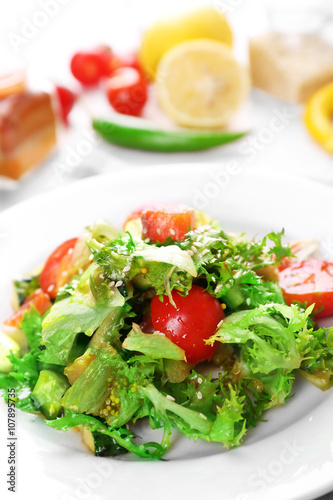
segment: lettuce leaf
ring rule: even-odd
[[[184,350],[179,347],[169,339],[163,335],[143,333],[138,325],[134,324],[132,330],[130,331],[122,345],[124,349],[140,352],[153,359],[168,359],[181,361],[186,359]]]
[[[89,247],[94,256],[94,260],[101,268],[110,281],[127,283],[137,275],[143,274],[148,285],[153,287],[158,295],[166,294],[170,295],[171,291],[175,288],[186,293],[191,286],[193,278],[197,276],[196,268],[189,254],[176,246],[160,247],[149,245],[140,240],[135,240],[127,233],[123,238],[101,245],[94,240],[89,241]]]
[[[281,304],[266,304],[252,310],[233,313],[224,320],[214,335],[208,342],[212,343],[216,341],[239,344],[242,358],[253,373],[269,374],[272,370],[281,369],[289,371],[299,368],[307,350],[311,333],[308,329],[308,316],[312,313],[313,306],[303,312],[295,306],[291,307]]]
[[[53,305],[43,322],[42,339],[46,349],[43,354],[43,358],[44,362],[66,365],[71,361],[71,352],[78,334],[83,333],[89,337],[99,328],[114,309],[123,306],[125,302],[124,298],[119,292],[117,288],[112,289],[108,288],[108,292],[107,299],[103,292],[103,300],[98,301],[91,291],[90,284],[90,279],[97,266],[93,263],[82,276],[76,287],[72,289],[70,297],[59,300]]]

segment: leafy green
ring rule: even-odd
[[[23,319],[21,323],[21,327],[27,340],[28,345],[31,351],[40,345],[41,341],[42,322],[43,320],[41,316],[36,309],[32,306],[29,311],[23,315]]]
[[[10,388],[15,388],[16,400],[16,407],[28,412],[35,412],[36,408],[31,400],[30,395],[37,381],[39,373],[39,365],[38,358],[40,354],[39,345],[41,337],[41,326],[42,320],[38,312],[33,307],[30,311],[25,313],[21,326],[26,336],[31,351],[21,358],[11,353],[9,356],[12,366],[11,371],[7,374],[0,373],[0,390],[5,399]]]
[[[309,308],[304,312],[295,307],[290,307],[280,304],[266,304],[252,310],[233,313],[224,320],[213,337],[209,338],[209,343],[216,341],[239,344],[241,348],[242,357],[252,372],[267,374],[276,369],[284,369],[289,371],[299,368],[305,355],[311,333],[307,327],[307,319],[313,308]]]
[[[140,240],[136,241],[127,233],[123,238],[110,242],[103,246],[99,245],[93,240],[89,242],[89,247],[94,255],[94,260],[102,269],[105,275],[110,280],[114,282],[124,282],[126,283],[139,274],[143,274],[148,285],[153,287],[158,295],[166,294],[170,295],[173,288],[175,288],[186,293],[191,286],[193,277],[196,277],[196,270],[190,255],[176,246],[162,247],[158,247],[149,245]]]
[[[89,343],[89,346],[97,348],[100,347],[104,343],[108,343],[119,351],[121,348],[121,344],[120,331],[124,328],[126,319],[134,317],[136,315],[132,312],[130,304],[127,301],[123,306],[117,307],[113,307],[108,315],[100,325],[93,335]]]
[[[301,373],[310,381],[322,390],[327,390],[333,386],[333,328],[326,329],[325,327],[312,332],[312,334],[309,340],[309,344],[306,357],[302,362],[301,367]]]
[[[178,404],[162,394],[154,385],[150,384],[141,390],[145,396],[149,409],[149,420],[152,428],[164,427],[165,431],[171,433],[171,428],[175,427],[188,437],[199,438],[209,441],[219,442],[223,444],[228,448],[239,445],[246,431],[246,423],[243,417],[243,405],[244,397],[239,397],[234,389],[230,385],[229,390],[229,395],[225,396],[222,406],[218,406],[215,420],[213,421],[208,418],[202,413]]]
[[[184,350],[179,347],[166,337],[164,335],[152,334],[147,334],[143,333],[138,325],[133,324],[133,327],[123,343],[123,348],[127,349],[127,350],[140,352],[153,359],[161,359],[161,358],[181,361],[182,360],[186,360]]]
[[[45,362],[65,365],[72,360],[70,354],[76,338],[81,332],[88,336],[92,336],[93,334],[107,318],[114,308],[123,306],[125,301],[123,297],[116,288],[109,291],[108,299],[98,302],[91,292],[90,283],[91,274],[95,271],[96,267],[93,263],[82,276],[75,289],[71,291],[71,296],[56,302],[53,306],[43,322],[42,338],[46,349],[43,354],[43,359]]]
[[[51,369],[57,372],[63,373],[63,368],[59,366],[46,363],[41,360],[41,352],[40,348],[42,325],[43,318],[33,306],[29,311],[25,313],[21,325],[23,332],[27,339],[30,351],[22,357],[16,356],[11,352],[9,358],[12,363],[11,371],[7,374],[0,373],[0,390],[5,397],[10,387],[15,388],[16,394],[16,407],[25,411],[32,412],[37,411],[36,407],[33,403],[30,396],[34,388],[41,370],[46,369]]]
[[[207,290],[214,296],[218,298],[224,298],[229,291],[236,286],[245,284],[253,286],[260,285],[262,281],[255,271],[260,268],[270,265],[277,265],[279,261],[274,255],[289,255],[292,251],[287,247],[283,247],[281,241],[284,233],[272,233],[258,242],[254,240],[250,241],[246,239],[244,235],[236,236],[230,236],[221,229],[209,225],[200,227],[194,231],[190,231],[184,241],[175,243],[182,249],[190,253],[197,271],[197,275],[205,278],[207,282]],[[270,248],[267,247],[267,240],[274,241],[274,246]]]
[[[46,424],[53,428],[65,431],[71,428],[79,425],[83,425],[93,432],[97,432],[112,437],[121,446],[127,450],[143,458],[148,458],[152,459],[161,458],[162,454],[166,451],[166,447],[154,442],[151,442],[143,444],[135,444],[133,440],[135,436],[128,430],[122,427],[115,429],[103,424],[99,419],[83,413],[79,414],[71,411],[66,410],[66,416],[52,420],[47,420]]]
[[[138,389],[138,385],[145,383],[145,375],[139,370],[137,366],[129,366],[113,348],[109,347],[104,347],[96,351],[96,357],[68,390],[65,394],[62,400],[62,405],[66,408],[77,413],[89,413],[105,418],[108,424],[114,426],[121,426],[128,422],[132,416],[138,409],[142,401],[142,397]]]

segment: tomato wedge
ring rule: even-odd
[[[289,265],[284,265],[280,267],[279,276],[279,284],[283,292],[284,298],[289,305],[296,301],[301,303],[305,303],[309,306],[314,303],[315,307],[314,311],[317,317],[329,316],[333,314],[333,263],[317,259],[310,259],[310,260],[293,263]]]
[[[52,305],[48,294],[45,294],[41,288],[39,288],[32,293],[24,302],[23,304],[11,317],[4,321],[4,324],[14,327],[20,327],[23,317],[24,313],[30,310],[31,306],[34,306],[41,315],[45,314],[51,307]]]
[[[141,218],[143,229],[143,237],[148,238],[153,242],[164,242],[169,237],[175,241],[180,241],[184,240],[186,235],[190,229],[195,229],[195,214],[194,210],[187,209],[174,211],[159,209],[155,210],[146,210],[141,214]]]
[[[170,203],[150,203],[141,206],[131,212],[130,214],[123,225],[123,229],[125,230],[126,225],[129,221],[140,218],[143,212],[150,211],[158,211],[156,210],[168,211],[172,212],[177,210],[179,207],[178,205]]]
[[[42,290],[52,298],[56,298],[59,287],[68,282],[68,270],[70,266],[71,259],[71,255],[77,241],[77,237],[64,242],[58,247],[54,251],[48,258],[40,276],[40,283]]]
[[[164,333],[169,339],[180,347],[185,351],[187,361],[195,364],[211,358],[216,351],[218,344],[216,342],[212,345],[207,345],[204,341],[210,338],[215,332],[218,324],[224,317],[224,313],[221,305],[218,300],[203,288],[196,285],[193,285],[187,296],[183,296],[174,290],[171,295],[177,307],[172,304],[167,296],[163,296],[163,303],[156,295],[151,303],[151,319],[155,330]]]

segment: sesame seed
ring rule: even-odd
[[[128,273],[126,272],[130,271],[130,266],[125,266],[123,270],[124,273]]]
[[[81,331],[81,327],[79,326],[75,328],[74,331],[76,333],[80,333]]]
[[[193,245],[198,248],[202,247],[204,245],[202,243],[197,241],[198,242],[194,242]]]
[[[123,285],[123,281],[117,281],[115,285],[115,287],[119,287]]]
[[[142,232],[144,234],[148,233],[147,232],[147,228],[145,227],[143,227]]]
[[[47,288],[47,292],[52,292],[54,290],[55,286],[52,284]]]
[[[166,335],[162,332],[156,330],[156,331],[153,332],[154,336],[155,335],[165,336]]]
[[[201,377],[198,378],[198,382],[200,385],[203,381]]]
[[[175,401],[175,398],[168,394],[167,396],[166,394],[166,398],[172,401]]]
[[[193,254],[192,250],[188,250],[187,252],[192,258]]]
[[[205,249],[202,253],[202,257],[203,256],[207,255],[210,251],[209,249]]]
[[[199,391],[198,390],[197,397],[200,401],[202,398],[203,397],[201,392]]]
[[[67,276],[68,275],[68,271],[64,271],[60,274],[62,274],[62,276]]]
[[[161,235],[161,229],[159,228],[158,227],[156,231],[158,235]]]
[[[69,254],[67,255],[72,255],[74,250],[72,249],[74,248],[70,248],[67,253]]]
[[[93,259],[93,254],[90,254],[89,257],[89,261],[92,261]]]
[[[79,269],[78,272],[79,275],[82,275],[83,273],[83,269]]]
[[[113,287],[115,285],[115,281],[111,281],[109,284],[109,287]]]
[[[104,274],[101,274],[99,275],[100,279],[104,279]]]
[[[176,233],[174,229],[172,227],[170,230],[170,234],[174,236],[175,236]]]
[[[191,249],[192,252],[195,253],[197,252],[197,248],[194,246],[192,246]]]

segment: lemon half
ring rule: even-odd
[[[149,28],[144,33],[139,54],[139,59],[142,66],[146,73],[154,80],[157,66],[161,58],[169,49],[178,44],[191,39],[205,38],[212,39],[222,42],[231,48],[232,44],[232,32],[230,27],[223,14],[213,7],[204,7],[182,15],[169,19],[158,21]]]
[[[248,96],[250,85],[248,71],[237,62],[231,50],[224,44],[213,40],[199,39],[184,42],[169,50],[160,61],[157,69],[156,86],[157,96],[161,107],[166,114],[178,124],[185,127],[204,128],[216,128],[226,126],[235,112]]]

